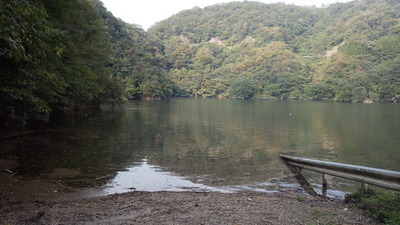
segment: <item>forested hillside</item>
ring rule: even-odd
[[[138,99],[142,98],[161,99],[171,96],[193,96],[226,98],[230,97],[239,98],[327,99],[352,102],[400,101],[400,2],[396,0],[365,0],[333,4],[326,8],[304,7],[281,4],[267,4],[249,1],[228,3],[186,10],[156,24],[146,32],[142,29],[114,17],[99,0],[0,0],[0,127],[22,126],[31,119],[43,119],[54,112],[77,109],[84,107],[118,103],[126,99]]]
[[[101,17],[107,33],[108,38],[110,41],[113,54],[112,61],[112,76],[119,79],[124,83],[126,90],[126,96],[130,99],[138,99],[144,97],[157,98],[166,98],[172,94],[171,81],[167,78],[167,74],[164,57],[161,52],[162,46],[162,41],[149,37],[144,30],[134,25],[128,24],[121,20],[114,17],[103,5],[100,0],[92,0],[96,9]]]
[[[197,8],[183,11],[172,17],[153,26],[147,33],[159,37],[164,43],[163,53],[166,57],[168,69],[175,87],[174,94],[180,96],[259,98],[332,99],[339,101],[400,101],[400,2],[393,0],[363,0],[346,3],[331,4],[328,8],[310,8],[281,4],[265,4],[257,2],[237,2],[214,5],[203,9]]]
[[[161,62],[163,57],[156,48],[156,44],[147,41],[145,32],[141,29],[128,25],[112,16],[102,5],[101,1],[95,0],[0,0],[0,128],[24,126],[29,120],[46,120],[50,114],[59,111],[74,110],[84,107],[97,107],[101,104],[116,104],[127,98],[136,98],[140,96],[165,97],[170,94],[169,80],[165,78],[165,73]]]
[[[0,2],[0,71],[1,77],[0,96],[0,111],[1,125],[11,127],[23,125],[28,120],[47,115],[51,112],[64,110],[85,105],[98,104],[108,97],[108,86],[113,85],[107,65],[111,55],[108,42],[100,19],[88,1],[62,0],[48,0],[34,1],[6,0]]]

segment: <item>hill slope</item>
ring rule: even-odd
[[[111,46],[111,50],[113,54],[111,63],[112,71],[112,76],[117,78],[124,83],[126,96],[131,99],[138,99],[143,97],[158,98],[165,98],[171,94],[170,82],[166,74],[163,57],[159,49],[162,45],[161,42],[148,36],[144,30],[134,25],[130,25],[121,20],[114,17],[103,5],[99,0],[91,0],[94,4],[96,10],[100,15],[109,39]]]
[[[185,10],[170,18],[157,24],[149,29],[148,33],[161,39],[164,44],[163,53],[167,60],[167,68],[175,85],[175,95],[182,96],[225,97],[231,96],[245,98],[253,97],[304,98],[318,99],[329,98],[339,101],[363,101],[367,99],[389,101],[399,101],[400,97],[398,65],[400,52],[399,48],[400,38],[400,2],[391,0],[365,0],[356,2],[332,4],[327,8],[310,8],[281,4],[266,4],[255,2],[237,2],[215,5],[201,9],[197,7],[190,10]]]

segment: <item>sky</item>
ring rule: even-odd
[[[185,9],[191,9],[197,6],[202,8],[220,3],[232,2],[234,0],[101,0],[106,8],[113,13],[114,16],[123,20],[128,23],[139,25],[146,30],[152,25],[169,17]],[[337,2],[348,2],[351,0],[258,0],[258,2],[270,3],[283,2],[287,4],[293,4],[301,6],[315,6],[319,7]]]

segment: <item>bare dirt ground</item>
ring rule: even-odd
[[[2,199],[0,210],[0,224],[378,224],[364,217],[354,210],[347,210],[347,206],[340,202],[310,196],[294,192],[288,192],[273,194],[266,194],[251,192],[230,194],[216,193],[170,192],[131,192],[127,193],[93,198],[69,200],[48,200],[42,201],[38,200],[25,202]]]

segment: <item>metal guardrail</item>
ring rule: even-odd
[[[326,196],[327,188],[326,174],[334,176],[348,179],[366,184],[370,184],[389,189],[400,191],[400,172],[375,168],[339,163],[330,162],[290,156],[280,155],[280,157],[289,169],[294,175],[296,179],[310,195],[318,195],[302,174],[302,169],[304,169],[322,173],[322,192],[324,196]]]

